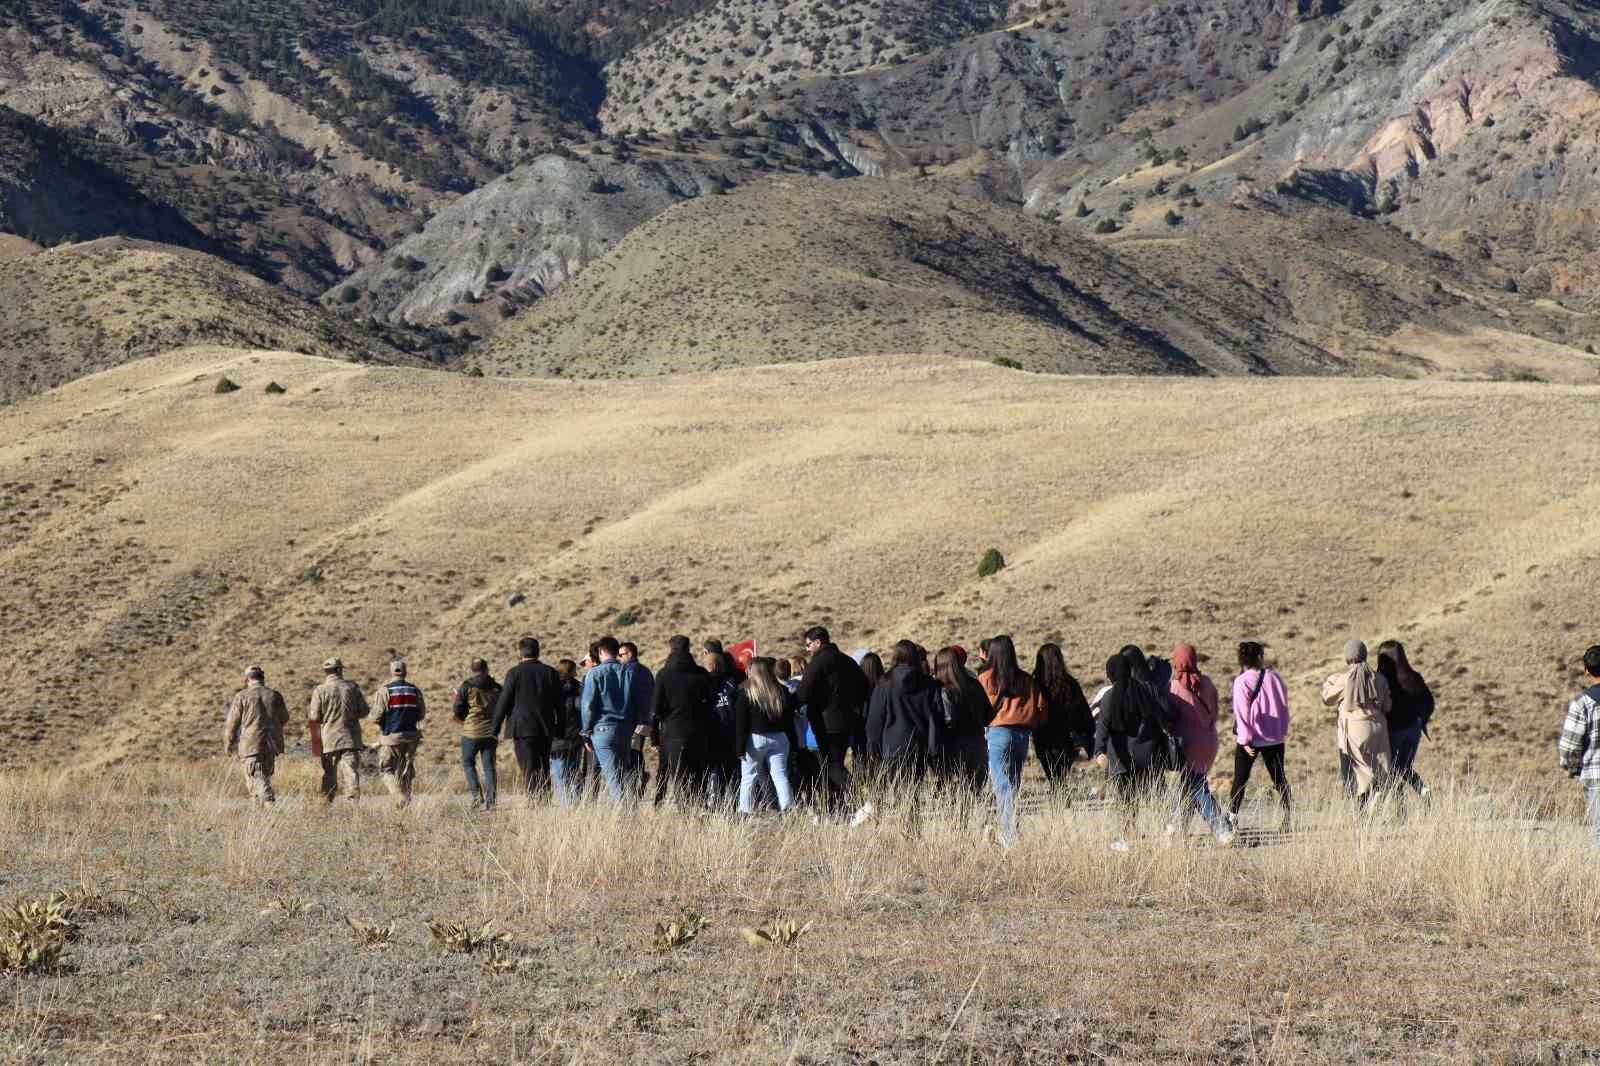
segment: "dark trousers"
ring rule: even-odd
[[[802,748],[790,753],[789,771],[790,779],[796,802],[812,802],[816,797],[817,788],[822,776],[821,761],[816,750]]]
[[[1131,835],[1135,828],[1138,812],[1142,803],[1153,797],[1162,784],[1162,771],[1151,767],[1138,767],[1130,771],[1116,774],[1110,777],[1118,807],[1121,830],[1124,836]]]
[[[1395,779],[1400,785],[1396,792],[1403,796],[1405,785],[1410,785],[1420,796],[1426,786],[1414,766],[1422,738],[1422,725],[1390,730],[1392,757],[1392,766]]]
[[[515,756],[523,777],[524,787],[528,794],[547,793],[550,788],[550,773],[551,739],[546,735],[514,738]]]
[[[496,765],[497,739],[492,737],[486,738],[472,738],[462,737],[461,742],[461,760],[473,803],[491,809],[495,808],[497,793],[497,778]],[[477,763],[482,764],[482,777],[480,781]]]
[[[706,747],[703,738],[683,738],[663,735],[661,741],[656,789],[654,799],[656,805],[663,804],[670,793],[676,792],[682,800],[693,806],[701,806],[705,803],[707,766]]]
[[[1247,785],[1254,765],[1259,759],[1264,763],[1279,796],[1284,809],[1284,821],[1288,822],[1291,805],[1291,791],[1285,769],[1285,747],[1281,744],[1254,748],[1255,754],[1251,755],[1242,744],[1235,747],[1234,766],[1230,800],[1230,811],[1236,816],[1241,809]]]
[[[1062,746],[1040,744],[1035,737],[1035,749],[1043,774],[1052,789],[1061,789],[1067,785],[1075,754],[1075,748],[1070,740]]]
[[[736,805],[741,774],[739,757],[726,751],[712,751],[706,759],[706,773],[708,802],[714,807],[731,806]]]
[[[846,757],[850,748],[852,736],[850,732],[828,732],[824,730],[816,733],[821,765],[821,787],[818,797],[825,812],[848,810],[851,785],[851,776],[845,765]]]

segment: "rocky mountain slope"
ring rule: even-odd
[[[251,348],[264,346],[341,359],[417,364],[421,362],[325,313],[322,309],[213,256],[160,244],[115,237],[0,258],[0,305],[8,309],[0,322],[0,405],[126,362],[182,346],[205,343]]]
[[[884,185],[916,215],[924,198],[956,192],[1104,246],[1165,310],[1211,324],[1194,334],[1227,354],[1190,354],[1200,366],[1456,372],[1434,337],[1512,336],[1505,371],[1572,378],[1585,367],[1567,360],[1600,342],[1590,316],[1600,309],[1600,63],[1600,11],[1572,0],[1491,0],[1451,6],[1439,0],[1102,0],[1070,5],[1058,0],[537,0],[293,0],[254,20],[233,0],[13,0],[0,34],[0,103],[52,137],[125,211],[87,220],[70,182],[3,185],[4,230],[48,241],[121,232],[206,249],[349,320],[413,331],[410,348],[477,367],[563,365],[492,340],[512,322],[519,337],[560,337],[559,351],[606,353],[605,311],[542,307],[569,280],[616,253],[661,257],[624,237],[681,202],[780,175],[830,174]],[[742,293],[707,304],[711,334],[743,338]],[[842,350],[919,340],[919,333],[863,322]],[[847,317],[884,294],[824,285],[829,317]],[[685,335],[651,366],[711,366]],[[754,226],[804,225],[782,196]],[[1079,364],[1029,343],[1016,349],[1041,366]],[[836,235],[837,251],[879,241],[874,227]],[[849,265],[811,259],[811,270],[849,276]],[[794,351],[768,336],[745,351]],[[947,236],[983,247],[990,229]],[[713,224],[696,248],[730,239]],[[1237,323],[1210,308],[1244,306]],[[1472,356],[1463,372],[1497,372]]]
[[[210,243],[181,213],[144,195],[122,175],[84,154],[68,135],[0,105],[0,230],[44,245],[111,235],[123,235],[184,246],[205,247]]]
[[[702,160],[694,156],[654,153],[621,162],[606,156],[551,155],[540,157],[458,200],[432,218],[421,232],[404,240],[324,297],[330,308],[376,316],[390,322],[466,327],[485,335],[524,305],[552,292],[589,263],[611,250],[625,233],[679,201],[718,192],[731,185],[741,170],[730,160]]]
[[[1599,364],[1569,342],[1569,320],[1584,337],[1600,333],[1593,317],[1545,311],[1391,232],[1303,202],[1221,208],[1206,219],[1172,225],[1158,217],[1153,234],[1096,240],[1061,222],[1047,222],[919,180],[772,178],[714,199],[685,202],[638,228],[556,294],[512,318],[468,364],[489,373],[624,376],[896,352],[929,352],[1010,361],[1032,370],[1107,373],[1446,373],[1591,381]],[[1489,332],[1502,334],[1500,361],[1439,359],[1434,341]]]

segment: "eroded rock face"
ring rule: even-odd
[[[550,154],[524,166],[447,206],[422,229],[324,297],[330,306],[412,325],[455,325],[476,318],[484,330],[519,306],[552,292],[592,260],[606,254],[627,232],[677,202],[707,194],[730,178],[733,166],[663,157],[626,163]]]

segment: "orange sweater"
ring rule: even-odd
[[[1048,716],[1048,706],[1029,674],[1021,671],[1018,685],[1022,694],[1000,699],[997,695],[997,686],[992,671],[987,671],[979,678],[995,710],[995,715],[988,724],[992,726],[1008,726],[1036,730],[1046,723]]]

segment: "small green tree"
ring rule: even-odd
[[[978,576],[983,579],[994,575],[1004,568],[1006,564],[1004,557],[998,549],[991,547],[983,553],[978,566]]]

